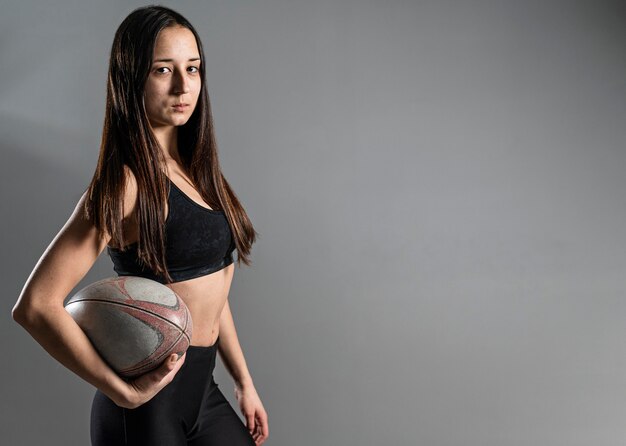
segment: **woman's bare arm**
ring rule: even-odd
[[[120,407],[135,408],[154,396],[163,387],[169,383],[184,361],[166,361],[160,368],[130,383],[125,382],[104,362],[83,332],[63,306],[63,301],[90,269],[111,238],[99,237],[97,229],[84,217],[83,204],[86,197],[86,192],[81,198],[69,219],[45,251],[30,275],[12,311],[13,318],[54,358],[83,379],[96,387]],[[130,215],[136,203],[136,183],[130,182],[124,201],[124,215]]]
[[[269,436],[268,416],[254,385],[246,364],[242,350],[239,343],[231,310],[227,299],[220,316],[220,325],[218,349],[223,363],[235,381],[235,394],[249,430],[254,439],[256,444],[262,444]]]
[[[246,364],[243,352],[238,339],[232,314],[230,308],[228,298],[223,307],[220,317],[218,350],[223,363],[232,377],[237,387],[241,388],[253,386],[252,378]]]
[[[127,404],[126,384],[99,356],[82,330],[63,307],[63,300],[89,270],[106,245],[108,240],[99,238],[96,229],[84,218],[82,208],[85,197],[83,194],[69,219],[45,251],[30,275],[12,311],[13,319],[24,327],[39,344],[52,356],[79,376],[99,389],[117,404],[122,405]]]

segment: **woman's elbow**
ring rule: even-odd
[[[16,303],[12,310],[12,317],[14,321],[23,326],[27,323],[29,319],[32,319],[32,310],[27,309],[23,304]]]
[[[30,326],[40,319],[43,312],[39,307],[32,302],[32,300],[28,299],[23,296],[21,296],[17,303],[14,306],[12,310],[12,317],[15,322],[24,327]]]

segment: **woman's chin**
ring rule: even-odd
[[[184,119],[183,118],[162,120],[158,123],[156,127],[177,127],[182,126],[188,122],[189,118],[188,117]],[[155,127],[154,125],[153,128]]]

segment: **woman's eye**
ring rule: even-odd
[[[156,71],[161,74],[162,74],[166,73],[163,71],[159,71],[162,70],[169,70],[169,68],[167,67],[159,67],[161,68],[157,68]]]
[[[188,68],[192,69],[196,71],[192,71],[193,73],[197,73],[199,71],[198,67],[193,66]]]

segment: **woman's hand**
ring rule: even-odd
[[[246,420],[247,426],[256,444],[261,445],[268,438],[269,434],[268,419],[267,414],[253,385],[248,385],[243,387],[236,386],[235,391],[235,396],[239,403],[242,413]]]
[[[186,353],[179,359],[177,354],[173,354],[157,368],[138,377],[128,383],[129,391],[125,401],[121,406],[130,409],[135,409],[151,399],[161,390],[170,383],[185,361]]]

